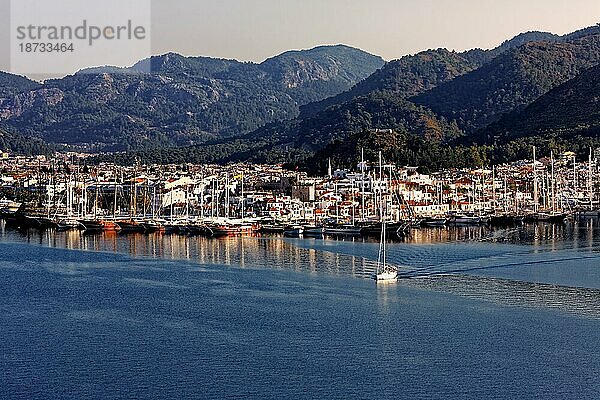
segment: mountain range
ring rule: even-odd
[[[42,84],[8,74],[0,74],[0,125],[13,134],[91,151],[131,150],[118,156],[119,161],[206,162],[250,161],[282,162],[321,170],[327,157],[349,167],[357,160],[361,148],[384,151],[387,159],[402,163],[440,168],[510,160],[525,156],[533,143],[547,150],[580,149],[600,142],[598,94],[600,54],[600,24],[561,36],[544,32],[525,32],[490,50],[475,49],[463,52],[432,49],[387,62],[366,52],[344,46],[323,46],[311,50],[287,52],[258,64],[172,54],[153,57],[126,69],[96,68]]]
[[[88,69],[64,78],[37,83],[18,76],[3,74],[0,78],[0,123],[5,127],[30,137],[36,137],[51,143],[62,143],[89,151],[136,150],[147,147],[191,145],[213,139],[234,136],[249,132],[270,122],[292,118],[298,115],[300,106],[344,91],[369,75],[385,63],[382,58],[345,46],[329,46],[303,51],[287,52],[258,64],[203,57],[185,57],[171,53],[144,60],[129,68],[102,67]]]

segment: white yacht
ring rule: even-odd
[[[383,205],[383,198],[381,198],[379,202],[381,206],[380,210],[381,220],[381,231],[379,252],[375,279],[377,283],[387,283],[396,282],[398,278],[398,268],[394,266],[387,264],[386,257],[386,220]],[[380,151],[379,156],[380,172],[382,178],[383,176],[382,169],[382,159]]]
[[[20,208],[22,204],[20,203],[5,199],[0,199],[0,214],[11,215],[17,213]]]

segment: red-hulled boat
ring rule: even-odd
[[[119,231],[121,228],[117,225],[115,221],[110,220],[98,219],[84,219],[79,221],[86,231],[100,232],[101,231]]]

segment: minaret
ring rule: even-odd
[[[328,176],[331,177],[333,176],[332,171],[331,158],[329,158],[328,165]]]

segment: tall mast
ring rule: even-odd
[[[336,222],[339,222],[339,207],[338,190],[338,186],[337,182],[334,183],[335,191],[336,209]]]
[[[53,175],[51,171],[48,184],[46,189],[47,191],[47,218],[50,218],[51,210],[50,212],[51,206],[51,190],[53,182]]]
[[[536,168],[536,148],[537,147],[533,146],[533,165],[532,163],[533,168],[534,180],[533,185],[534,185],[533,189],[534,203],[534,212],[538,212],[538,200],[539,202],[538,193],[537,173]]]
[[[495,165],[493,165],[492,168],[492,205],[493,211],[495,214],[496,206],[496,186],[495,181],[496,183]]]
[[[508,212],[508,193],[507,177],[505,173],[504,178],[504,211],[506,215]],[[516,203],[516,195],[515,197],[515,205]]]
[[[551,151],[551,201],[552,211],[556,211],[556,188],[555,177],[554,164],[554,160],[553,151]]]
[[[85,175],[82,176],[83,186],[83,194],[82,192],[83,200],[83,208],[81,211],[81,216],[82,218],[86,218],[89,214],[89,206],[88,201],[89,201],[87,189],[88,189],[87,184],[87,180]]]
[[[72,215],[72,208],[71,187],[71,183],[72,177],[70,173],[69,175],[66,187],[66,207],[67,205],[66,214],[69,219]]]
[[[204,220],[204,205],[205,200],[204,191],[206,187],[204,177],[202,177],[201,182],[200,204],[201,206],[201,219]]]
[[[225,213],[225,217],[229,219],[230,215],[230,197],[229,178],[229,174],[226,175],[225,186],[225,204],[226,208]]]
[[[116,219],[117,209],[117,169],[115,165],[114,172],[114,188],[113,207],[113,219]]]
[[[352,182],[351,195],[351,203],[352,211],[351,209],[352,220],[352,224],[354,227],[355,223],[355,211],[354,202],[355,198],[354,185],[354,181]]]
[[[244,193],[244,171],[242,171],[241,178],[241,202],[240,200],[241,206],[241,216],[242,220],[244,219],[245,215]]]
[[[97,218],[98,207],[99,185],[99,176],[97,168],[96,170],[96,184],[95,191],[94,210],[94,218]]]
[[[589,199],[590,211],[593,210],[593,191],[592,170],[592,148],[590,147],[589,151],[588,172],[588,191]]]
[[[380,203],[379,208],[380,219],[383,226],[383,176],[382,157],[381,150],[379,153],[379,199]]]
[[[211,180],[211,218],[214,218],[214,198],[215,194],[214,185],[214,180],[215,179]]]
[[[173,214],[174,210],[173,201],[173,187],[171,187],[170,192],[170,221],[172,224],[173,220]]]
[[[386,224],[384,216],[384,211],[383,190],[382,185],[383,179],[382,154],[380,150],[379,155],[380,184],[379,187],[380,206],[381,224],[381,237],[380,248],[379,263],[382,267],[381,270],[384,271],[386,270],[386,247],[385,243],[386,239]]]
[[[156,195],[156,181],[154,181],[153,186],[152,206],[152,218],[155,219],[156,217]]]
[[[578,183],[577,170],[576,155],[574,155],[573,158],[573,191],[576,192],[578,191]]]
[[[133,189],[134,187],[133,196],[133,202],[132,217],[136,215],[137,215],[137,179],[134,175]]]
[[[189,220],[189,187],[187,184],[185,187],[185,194],[186,212],[185,217],[186,215],[186,220]]]
[[[213,195],[214,201],[215,217],[219,219],[219,198],[220,196],[218,192],[219,179],[217,177],[216,181],[213,181]]]
[[[364,171],[365,167],[364,162],[364,148],[361,148],[361,214],[360,216],[362,221],[366,220],[365,219],[365,186]]]

